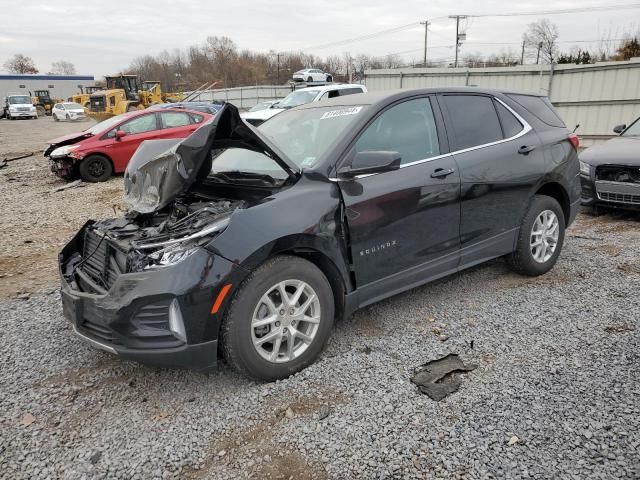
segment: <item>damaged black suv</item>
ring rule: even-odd
[[[77,334],[91,344],[125,358],[156,365],[207,370],[216,364],[219,350],[233,368],[260,379],[282,379],[316,360],[327,340],[335,318],[345,317],[358,308],[495,257],[508,256],[510,265],[523,274],[539,276],[553,267],[562,248],[565,228],[575,219],[580,196],[579,167],[574,140],[545,97],[472,88],[407,90],[394,93],[353,95],[307,105],[281,113],[257,129],[245,123],[231,104],[186,139],[145,141],[131,161],[124,176],[125,199],[131,210],[123,218],[88,222],[59,254],[64,311]]]

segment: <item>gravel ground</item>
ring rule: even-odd
[[[11,479],[50,478],[211,478],[334,479],[355,478],[640,478],[640,370],[639,347],[640,223],[635,216],[607,216],[596,218],[582,216],[571,230],[559,262],[551,273],[533,280],[510,273],[501,260],[406,293],[363,310],[338,325],[327,349],[317,364],[286,380],[271,384],[254,383],[234,374],[224,364],[210,377],[191,372],[154,369],[122,361],[77,341],[62,317],[57,290],[25,300],[0,300],[0,405],[0,477]],[[451,352],[459,353],[466,362],[478,363],[478,369],[463,375],[460,390],[438,403],[421,394],[410,381],[413,367]]]
[[[90,218],[113,216],[113,208],[122,208],[122,177],[115,177],[107,182],[98,184],[83,184],[83,188],[78,188],[57,192],[52,191],[67,183],[50,172],[47,161],[42,154],[47,140],[85,129],[94,124],[93,120],[82,122],[54,122],[51,117],[43,117],[36,121],[28,120],[14,121],[0,120],[0,160],[25,153],[34,152],[33,156],[11,162],[4,168],[0,169],[0,201],[2,208],[0,219],[0,298],[23,296],[41,291],[57,281],[56,257],[61,245]]]

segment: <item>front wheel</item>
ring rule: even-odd
[[[331,75],[327,75],[326,78],[326,82],[330,82],[329,83],[333,82],[333,77]]]
[[[322,272],[312,262],[293,256],[277,256],[267,261],[251,273],[238,289],[229,307],[221,329],[222,348],[226,360],[236,370],[262,380],[272,381],[285,378],[301,370],[313,362],[320,354],[330,334],[334,318],[334,300],[331,286]]]
[[[535,195],[521,226],[515,251],[509,257],[509,263],[516,272],[530,276],[538,276],[551,270],[557,261],[562,248],[565,234],[565,218],[562,208],[554,198],[542,195]]]
[[[105,157],[98,155],[89,155],[80,162],[79,167],[79,172],[82,180],[89,182],[103,182],[110,178],[113,170],[110,161]]]
[[[313,82],[313,79],[310,75],[307,79],[307,81],[308,83]]]
[[[53,114],[52,115],[55,122],[59,122],[59,119],[55,113]]]

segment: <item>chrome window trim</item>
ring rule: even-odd
[[[454,151],[428,158],[415,161],[400,165],[400,169],[428,162],[468,152],[496,145],[517,139],[532,131],[532,128],[526,120],[500,99],[492,96],[493,99],[499,102],[511,113],[512,113],[523,126],[522,130],[512,137],[480,145]],[[381,174],[379,173],[373,173],[371,174],[366,174],[356,176],[352,178],[358,179]],[[330,177],[329,180],[333,182],[337,182],[341,180],[336,177]]]

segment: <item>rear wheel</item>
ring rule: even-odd
[[[43,106],[39,105],[37,105],[36,108],[39,117],[40,116],[45,116],[47,112],[46,113],[46,109]]]
[[[565,220],[562,208],[556,200],[550,197],[542,195],[536,195],[532,202],[520,228],[516,249],[509,257],[509,263],[516,272],[526,275],[535,276],[546,273],[555,265],[563,245],[565,230]]]
[[[320,354],[330,334],[334,317],[334,302],[331,288],[325,276],[314,264],[294,256],[279,256],[268,260],[249,275],[235,294],[222,325],[221,332],[222,347],[226,361],[235,369],[256,378],[269,381],[285,378],[301,370],[313,362]]]
[[[82,179],[88,182],[103,182],[110,178],[113,172],[113,171],[110,161],[105,157],[98,155],[89,155],[80,162],[79,167],[79,172]]]
[[[326,77],[326,81],[329,82],[333,82],[333,77],[331,75],[327,75]]]
[[[307,79],[307,82],[312,82],[313,80],[313,79],[310,75]]]
[[[70,115],[67,113],[65,117],[68,122],[70,119]]]

